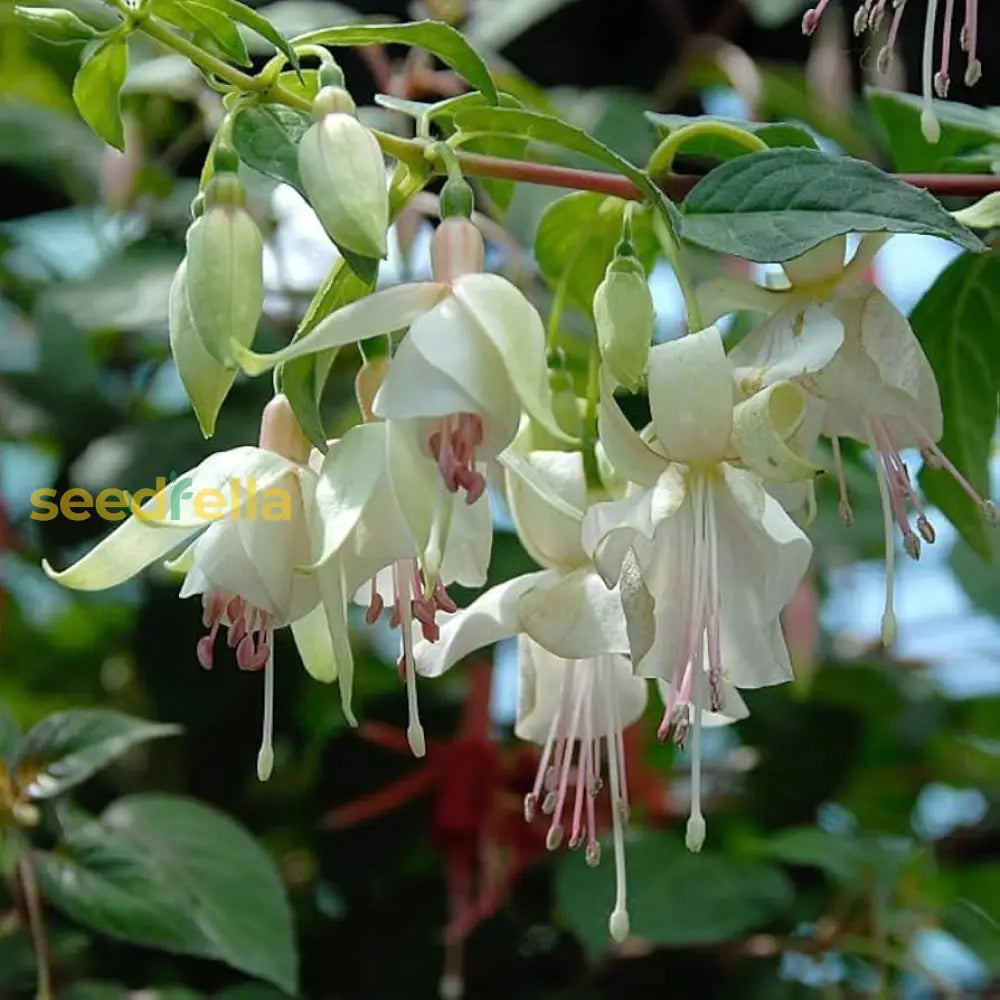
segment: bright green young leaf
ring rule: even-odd
[[[792,884],[780,869],[760,862],[732,859],[709,850],[692,855],[674,835],[642,834],[628,840],[628,909],[633,935],[648,941],[671,945],[702,945],[735,939],[765,925],[791,904]],[[591,870],[578,853],[564,856],[557,870],[556,891],[560,914],[591,954],[600,954],[609,944],[607,920],[615,898],[614,864],[605,863]]]
[[[200,0],[203,4],[245,26],[272,44],[279,51],[286,56],[289,62],[297,72],[299,68],[299,60],[290,43],[282,34],[275,29],[267,19],[241,0]]]
[[[755,135],[771,148],[796,147],[816,149],[817,145],[811,133],[801,125],[788,122],[752,122],[708,115],[692,116],[646,112],[645,116],[654,126],[660,138],[665,138],[678,129],[692,124],[718,122],[736,127]],[[723,161],[749,154],[747,147],[722,137],[704,135],[693,137],[679,148],[679,154]]]
[[[151,6],[154,14],[193,36],[207,33],[223,55],[238,65],[249,66],[251,62],[244,43],[234,21],[228,16],[208,5],[194,0],[154,0]]]
[[[106,809],[99,820],[76,828],[53,853],[39,853],[38,871],[44,894],[51,903],[75,919],[103,933],[140,944],[213,958],[294,994],[297,984],[297,959],[291,911],[278,872],[269,856],[247,831],[220,812],[192,800],[168,795],[146,794],[119,799]]]
[[[106,40],[88,55],[76,75],[73,85],[73,99],[82,118],[98,136],[110,145],[120,150],[124,150],[124,130],[121,116],[120,93],[128,70],[128,49],[125,41],[120,37]]]
[[[463,77],[492,103],[497,104],[498,94],[487,67],[477,52],[457,30],[443,22],[426,20],[399,24],[360,24],[337,26],[310,32],[295,39],[295,43],[335,46],[361,46],[379,44],[401,44],[425,49]]]
[[[19,745],[14,763],[15,777],[30,797],[37,800],[51,798],[82,782],[139,743],[179,733],[181,728],[175,725],[154,723],[111,710],[99,709],[73,709],[49,715],[29,731]]]
[[[934,109],[941,127],[941,137],[938,143],[930,144],[924,139],[920,125],[920,116],[924,106],[923,99],[919,96],[873,88],[865,91],[866,101],[880,124],[896,170],[913,172],[964,171],[968,167],[962,160],[974,155],[986,158],[977,170],[998,169],[992,164],[1000,164],[1000,112],[996,109],[983,109],[955,102],[934,100]]]
[[[914,309],[909,320],[932,365],[939,385],[944,416],[944,434],[938,445],[984,498],[989,495],[989,454],[996,422],[1000,369],[1000,256],[990,253],[979,256],[961,255],[946,269]],[[987,560],[993,558],[992,527],[986,523],[980,509],[945,470],[923,467],[919,481],[929,501],[937,505],[978,553]]]
[[[933,196],[892,178],[869,163],[807,149],[782,149],[746,155],[719,165],[701,180],[688,195],[683,206],[681,233],[688,240],[706,248],[760,262],[780,262],[796,257],[831,237],[851,232],[887,232],[928,234],[949,238],[963,248],[979,252],[985,249],[977,237],[955,221]]]
[[[591,316],[593,297],[621,235],[624,201],[590,192],[574,192],[550,204],[540,218],[535,241],[535,256],[540,269],[552,288],[556,290],[568,270],[566,291],[568,300],[585,315]],[[633,221],[633,235],[636,248],[647,269],[651,268],[657,253],[657,244],[647,215],[637,215]]]
[[[31,33],[44,40],[56,44],[73,44],[83,42],[96,37],[97,30],[66,8],[18,6],[14,8],[18,19],[26,26]]]

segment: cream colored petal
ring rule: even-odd
[[[610,590],[594,570],[585,568],[577,570],[546,586],[536,586],[521,597],[519,605],[521,628],[542,647],[555,655],[570,659],[583,659],[606,653],[629,654],[629,645],[620,595],[617,590]]]
[[[461,276],[453,284],[453,294],[495,347],[525,411],[557,441],[568,443],[574,441],[560,427],[553,414],[549,387],[544,326],[536,310],[522,293],[506,279],[496,274],[478,273]]]
[[[333,669],[326,671],[337,677],[339,684],[342,710],[348,723],[355,728],[358,723],[352,707],[354,664],[347,619],[347,594],[345,590],[342,568],[337,560],[330,560],[315,575],[321,598],[331,643]]]
[[[452,614],[443,614],[438,617],[440,636],[436,642],[421,640],[414,646],[414,657],[418,673],[425,676],[438,676],[461,659],[476,650],[517,634],[520,630],[518,603],[521,595],[534,587],[555,581],[559,577],[550,571],[543,571],[512,578],[488,590],[466,608]]]
[[[842,284],[858,282],[866,282],[868,278],[867,272],[872,265],[875,257],[880,250],[892,237],[892,233],[880,232],[865,234],[860,241],[854,255],[844,269],[841,280]]]
[[[436,282],[402,284],[380,291],[342,307],[325,318],[304,336],[280,351],[266,355],[255,353],[234,342],[231,346],[236,360],[245,372],[251,375],[257,375],[291,359],[387,333],[407,327],[423,314],[431,309],[447,294],[447,286]]]
[[[318,603],[309,613],[291,623],[291,630],[303,665],[308,674],[318,681],[329,683],[337,678],[337,665],[334,655],[332,638],[324,606]]]
[[[764,313],[770,315],[782,307],[788,300],[787,294],[762,287],[747,279],[731,277],[722,277],[709,280],[698,287],[696,294],[704,323],[713,323],[721,317],[734,312],[745,310]]]
[[[598,414],[598,428],[600,440],[606,457],[617,474],[642,486],[652,486],[666,465],[664,459],[650,448],[630,425],[614,398],[615,380],[603,366],[600,373],[600,398]]]
[[[440,573],[444,585],[455,583],[463,587],[476,588],[483,586],[486,580],[492,548],[493,526],[489,497],[486,492],[474,503],[469,505],[456,494],[445,493],[446,498],[454,506],[446,545],[443,552]],[[424,557],[425,569],[432,563],[426,551]]]
[[[840,279],[843,273],[846,253],[846,235],[840,235],[826,240],[797,258],[782,262],[782,267],[793,286],[803,286],[818,285]]]
[[[770,482],[788,483],[811,479],[822,472],[822,468],[809,461],[791,447],[790,443],[801,425],[807,409],[805,392],[793,382],[785,381],[769,386],[734,408],[733,443],[742,462],[751,470]]]
[[[660,444],[671,459],[684,462],[710,462],[720,460],[727,451],[732,425],[733,393],[731,368],[724,351],[720,334],[714,326],[654,347],[650,353],[648,385],[652,420]]]

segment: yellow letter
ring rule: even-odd
[[[206,489],[196,493],[193,503],[193,508],[195,516],[200,519],[214,521],[223,517],[226,498],[220,489]],[[208,510],[210,506],[214,510]]]
[[[90,515],[89,511],[93,503],[92,497],[87,490],[80,488],[71,488],[64,493],[61,499],[60,508],[64,517],[70,520],[79,521],[89,519]]]
[[[142,520],[149,522],[150,521],[164,520],[166,515],[166,496],[162,494],[167,485],[164,477],[157,477],[154,489],[144,488],[137,491],[132,495],[131,504],[133,514]],[[160,497],[154,505],[147,511],[142,509],[142,505],[148,500],[156,497]]]
[[[116,488],[109,488],[100,492],[95,499],[95,508],[99,518],[109,521],[119,521],[124,519],[129,502],[124,490]]]
[[[52,520],[58,514],[58,506],[53,500],[58,492],[53,488],[39,488],[32,493],[30,499],[33,508],[40,508],[31,512],[29,516],[33,520],[46,521]]]
[[[292,517],[292,500],[287,490],[279,487],[272,487],[262,492],[263,501],[262,516],[264,520],[273,521],[290,521]]]

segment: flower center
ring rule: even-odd
[[[428,439],[428,449],[437,462],[444,482],[448,490],[453,493],[461,489],[465,491],[467,504],[473,504],[485,490],[486,482],[484,476],[475,469],[476,449],[482,444],[484,436],[482,419],[478,415],[467,413],[458,413],[441,418]]]
[[[261,745],[258,755],[257,769],[260,780],[268,780],[273,764],[273,616],[251,605],[240,596],[213,589],[203,594],[203,623],[210,631],[197,642],[196,650],[198,661],[205,670],[212,669],[214,660],[214,644],[220,628],[227,627],[227,646],[235,649],[236,663],[241,670],[252,671],[264,669],[265,690]]]
[[[604,739],[608,763],[617,888],[615,906],[609,920],[610,935],[621,942],[629,932],[627,908],[623,826],[629,815],[622,719],[615,678],[613,657],[602,656],[591,659],[568,661],[561,678],[557,709],[551,723],[532,790],[524,799],[525,820],[532,821],[541,805],[541,812],[551,818],[545,845],[555,851],[564,841],[567,820],[570,824],[569,849],[585,845],[585,861],[592,867],[599,863],[601,851],[597,835],[595,800],[603,787],[600,742]]]

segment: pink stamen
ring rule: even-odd
[[[466,492],[466,503],[474,503],[482,494],[486,486],[485,478],[475,469],[476,450],[483,443],[484,433],[482,419],[476,414],[460,413],[442,418],[435,429],[428,437],[428,449],[437,462],[446,488],[453,493],[461,489]]]
[[[813,34],[819,23],[823,13],[830,0],[819,0],[815,7],[806,11],[803,17],[802,24],[802,31],[806,36]]]
[[[945,0],[945,4],[940,67],[934,78],[934,87],[936,95],[942,100],[947,98],[950,82],[949,71],[950,51],[953,16],[954,0]]]
[[[365,620],[369,625],[373,625],[380,617],[384,608],[384,600],[379,593],[377,587],[377,581],[374,575],[370,582],[370,597],[369,604],[365,613]]]

